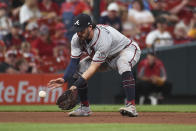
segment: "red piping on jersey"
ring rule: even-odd
[[[100,61],[91,60],[94,62],[104,62],[106,60]]]
[[[131,40],[131,42],[127,45],[124,47],[126,48],[130,45],[132,44],[133,40]]]
[[[99,31],[97,39],[94,44],[92,44],[90,48],[91,48],[95,45],[99,38],[100,34],[100,30],[97,26],[98,31]]]
[[[90,48],[92,51],[90,55],[89,53],[89,55],[92,59],[95,53],[93,46],[96,44],[99,38],[100,34],[100,30],[97,26],[98,32],[99,30],[97,39],[94,44],[93,43]]]
[[[93,48],[90,49],[92,50],[91,54],[89,54],[89,55],[92,59],[95,54],[95,52]]]
[[[134,59],[136,54],[137,48],[135,45],[131,44],[134,46],[135,46],[135,50],[133,58],[132,58],[130,62],[129,60],[129,62],[131,66],[132,69],[132,62]]]
[[[82,55],[76,56],[75,56],[71,55],[71,57],[76,58],[78,58]]]

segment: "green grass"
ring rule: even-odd
[[[196,112],[196,105],[160,105],[154,106],[148,105],[144,105],[142,106],[137,106],[138,113],[139,112]],[[10,112],[57,112],[61,111],[57,106],[53,105],[26,105],[22,106],[0,106],[0,112],[5,112],[3,111]],[[92,111],[97,112],[113,112],[118,111],[121,106],[124,106],[122,105],[91,105],[91,107]]]
[[[120,131],[145,131],[186,131],[194,131],[196,130],[196,126],[192,125],[178,125],[160,124],[116,124],[118,123],[114,124],[44,124],[26,123],[0,123],[0,130],[3,131]]]
[[[62,111],[57,107],[59,106],[51,105],[24,105],[20,106],[22,105],[18,106],[14,105],[11,105],[7,106],[0,106],[0,112],[5,112],[3,111],[10,112],[57,112]]]

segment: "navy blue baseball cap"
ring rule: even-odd
[[[72,30],[75,32],[81,32],[82,31],[90,25],[92,25],[92,21],[90,16],[86,14],[78,14],[80,15],[76,16],[73,22]]]

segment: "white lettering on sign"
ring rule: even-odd
[[[41,85],[37,86],[31,85],[29,85],[29,81],[18,81],[18,86],[16,87],[12,85],[9,85],[7,86],[4,81],[0,81],[0,104],[28,104],[33,103],[37,104],[44,103],[55,103],[57,98],[62,94],[64,90],[63,89],[62,87],[55,89],[51,91],[46,87]],[[40,90],[41,91],[42,90],[45,89],[47,93],[46,97],[44,98],[40,98],[38,94]]]
[[[2,95],[3,95],[3,91],[4,87],[3,86],[3,82],[0,82],[0,102],[3,102]]]
[[[26,99],[27,103],[35,102],[35,98],[37,93],[36,88],[34,86],[30,86],[27,88],[28,92],[26,95]]]
[[[5,94],[4,98],[5,96],[5,101],[9,103],[10,103],[14,101],[15,90],[13,86],[8,86],[5,90]]]
[[[63,93],[62,88],[57,88],[52,91],[52,95],[51,102],[55,102],[55,97],[58,92],[57,98],[58,97]]]
[[[44,101],[46,104],[49,100],[49,96],[48,93],[44,99]],[[46,87],[43,87],[44,90]],[[48,92],[48,90],[45,91]]]
[[[22,81],[20,82],[19,83],[18,91],[17,100],[15,101],[20,102],[21,102],[22,96],[22,95],[26,93],[25,89],[24,91],[23,88],[23,87],[28,85],[28,82],[26,81]]]
[[[36,89],[38,89],[38,91],[36,95],[36,99],[37,97],[36,101],[39,102],[41,101],[41,99],[38,94],[39,92],[40,91],[44,89],[44,86],[40,86]]]

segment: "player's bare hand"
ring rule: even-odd
[[[54,79],[50,81],[49,82],[47,86],[49,87],[47,88],[51,88],[51,90],[56,88],[61,87],[64,85],[64,79],[62,78],[56,78],[58,79]]]

